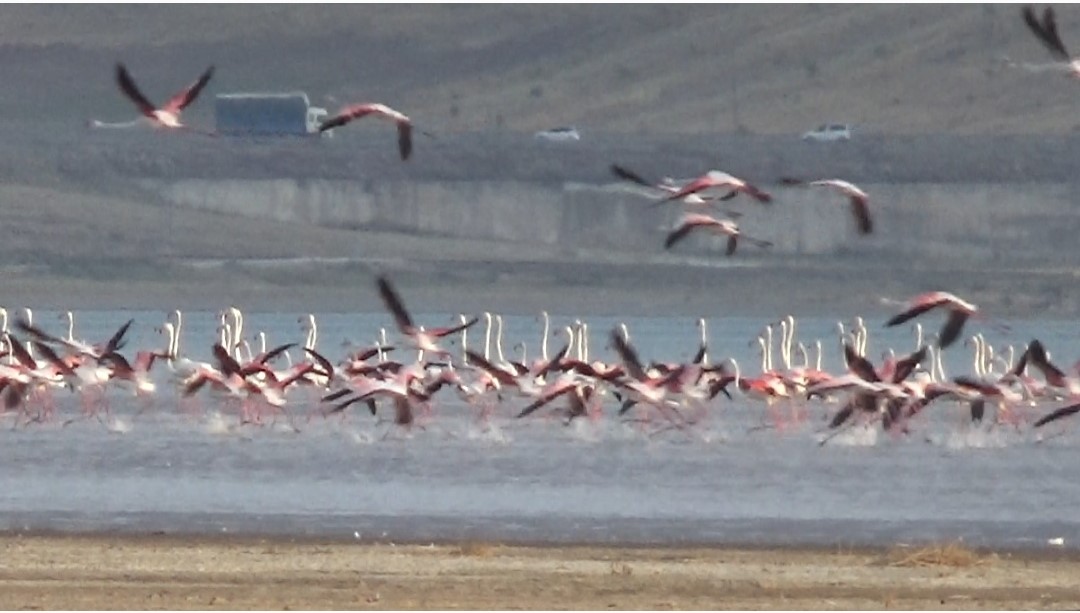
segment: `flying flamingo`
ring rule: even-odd
[[[704,214],[696,213],[686,213],[681,219],[677,227],[668,235],[664,245],[665,249],[669,249],[697,228],[707,228],[714,232],[729,235],[726,250],[726,255],[731,256],[735,252],[739,238],[752,242],[759,247],[766,248],[771,247],[773,243],[742,234],[735,222],[727,219],[720,220]]]
[[[156,126],[171,129],[189,129],[180,122],[180,112],[192,104],[213,75],[214,67],[210,67],[193,83],[186,88],[169,99],[163,107],[157,108],[141,93],[123,64],[119,62],[116,66],[116,74],[117,82],[122,92],[134,103],[141,113],[152,121]]]
[[[1080,78],[1080,59],[1073,59],[1067,50],[1059,35],[1054,12],[1051,7],[1045,7],[1043,14],[1042,23],[1038,19],[1031,5],[1022,8],[1022,15],[1026,24],[1050,53],[1057,62],[1047,65],[1023,65],[1034,70],[1041,70],[1050,69],[1067,71],[1071,77]]]
[[[426,330],[413,324],[412,320],[399,296],[387,278],[380,276],[377,280],[378,287],[384,303],[394,318],[400,332],[409,338],[415,348],[419,350],[441,356],[450,357],[449,352],[437,345],[437,340],[469,328],[479,321],[479,317],[475,317],[469,321],[460,325],[446,328],[435,328]]]
[[[829,179],[806,182],[792,178],[782,178],[781,183],[787,185],[807,185],[813,187],[826,187],[834,189],[849,198],[852,213],[859,233],[864,235],[871,234],[873,230],[873,224],[868,205],[869,199],[868,194],[852,183],[838,179]]]
[[[620,178],[642,186],[654,189],[663,193],[672,194],[678,192],[681,188],[669,182],[655,183],[649,181],[637,173],[619,165],[612,164],[610,168],[614,175]],[[687,195],[681,199],[684,204],[692,206],[709,206],[714,200],[727,201],[737,196],[739,192],[733,190],[725,195],[714,198],[706,198],[696,193]]]
[[[896,315],[886,322],[886,328],[901,324],[924,313],[939,307],[949,311],[949,315],[939,335],[938,342],[938,347],[942,349],[946,348],[959,338],[965,323],[969,317],[982,317],[976,305],[967,302],[950,293],[941,291],[935,291],[918,295],[906,303],[904,311]]]
[[[721,171],[713,170],[695,179],[666,198],[661,203],[669,201],[682,199],[689,195],[698,193],[713,188],[722,188],[731,191],[744,193],[763,203],[769,203],[772,199],[771,195],[755,186],[743,180]]]
[[[394,122],[397,127],[399,152],[402,160],[407,160],[411,154],[412,146],[412,123],[408,116],[385,105],[377,103],[366,103],[346,106],[334,116],[323,121],[319,127],[319,132],[345,125],[354,120],[370,115],[374,115]]]

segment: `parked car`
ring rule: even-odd
[[[553,129],[536,132],[534,136],[539,139],[553,141],[577,141],[581,139],[580,134],[575,127],[558,127]]]
[[[846,141],[851,140],[851,127],[847,124],[822,124],[815,129],[807,132],[802,135],[802,140],[809,140],[821,142]]]

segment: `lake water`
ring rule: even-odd
[[[1063,538],[1067,548],[1080,543],[1080,442],[1069,419],[1034,433],[1029,427],[971,427],[964,407],[944,402],[931,405],[906,437],[891,436],[869,427],[855,427],[820,447],[824,421],[837,407],[812,402],[806,422],[782,429],[770,428],[763,404],[739,397],[715,401],[707,417],[690,429],[661,432],[616,419],[612,400],[599,421],[575,420],[569,427],[541,411],[522,421],[511,417],[524,401],[509,399],[494,418],[482,424],[453,393],[444,390],[424,428],[404,431],[359,409],[329,420],[312,411],[317,393],[299,389],[288,397],[297,432],[283,420],[270,426],[240,426],[235,415],[204,399],[200,410],[180,405],[161,368],[158,394],[148,408],[118,389],[110,390],[111,419],[18,425],[9,417],[0,433],[0,530],[283,534],[421,542],[468,538],[524,542],[792,544],[882,544],[963,539],[967,544],[1017,548],[1046,547],[1048,539]],[[626,320],[634,344],[644,359],[687,360],[695,351],[699,334],[692,319],[640,318]],[[965,334],[982,331],[996,348],[1040,338],[1063,367],[1073,364],[1080,342],[1075,323],[1011,321],[1008,334],[971,322]],[[105,338],[130,317],[136,320],[123,353],[165,345],[155,328],[165,321],[165,312],[77,312],[76,337],[94,342]],[[370,345],[384,326],[394,331],[386,314],[317,314],[320,350],[335,360],[345,355],[344,341]],[[768,319],[709,318],[710,358],[736,357],[745,373],[761,370],[754,341]],[[304,341],[298,313],[247,313],[245,338],[265,330],[272,344]],[[208,360],[217,322],[215,313],[185,313],[182,351],[190,358]],[[835,319],[799,319],[798,341],[824,340],[823,368],[841,372]],[[883,319],[866,321],[871,334],[867,355],[877,363],[885,347],[907,354],[916,345],[910,328],[884,329]],[[531,357],[539,350],[540,326],[534,317],[507,317],[504,346],[525,340]],[[588,317],[591,357],[612,360],[605,339],[617,320]],[[973,349],[958,343],[946,353],[948,374],[971,373]],[[66,326],[56,312],[34,312],[34,322],[60,335]],[[64,416],[78,415],[78,400],[60,390],[55,395]],[[446,326],[452,316],[416,315],[418,323]],[[1021,408],[1028,417],[1042,415],[1056,405]],[[483,340],[483,322],[468,335],[471,347]],[[925,318],[928,331],[935,331],[941,316]],[[553,329],[573,320],[552,316]]]

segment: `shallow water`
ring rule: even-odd
[[[1080,542],[1080,441],[1068,422],[1033,433],[1029,427],[972,427],[960,405],[932,404],[905,438],[888,435],[868,426],[852,428],[820,447],[824,423],[836,405],[810,404],[806,421],[777,430],[762,405],[745,399],[719,400],[692,428],[667,430],[616,420],[611,401],[600,421],[577,420],[568,426],[541,411],[525,420],[511,418],[524,401],[508,400],[493,419],[482,424],[453,393],[443,392],[423,428],[405,432],[358,409],[327,420],[312,411],[317,394],[305,389],[290,394],[290,419],[263,426],[239,425],[235,413],[208,400],[182,411],[161,370],[159,394],[147,408],[120,390],[110,390],[110,418],[22,425],[9,416],[0,435],[0,528],[189,533],[248,532],[409,541],[474,538],[510,541],[588,541],[614,543],[862,544],[961,539],[970,544],[1004,547],[1045,547],[1048,539],[1063,537],[1068,548]],[[698,334],[692,319],[627,319],[633,342],[644,359],[686,360],[696,349]],[[162,312],[78,312],[76,337],[102,340],[129,317],[136,318],[125,354],[165,343],[153,329],[165,320]],[[1011,322],[1007,335],[976,323],[967,332],[983,331],[995,346],[1041,338],[1062,365],[1070,364],[1079,340],[1075,325],[1067,322]],[[761,369],[753,341],[767,320],[710,318],[710,358],[736,357],[746,373]],[[383,314],[319,314],[319,348],[333,360],[344,356],[343,339],[368,345],[391,320]],[[248,314],[244,336],[265,329],[272,343],[304,341],[297,314]],[[209,359],[216,321],[213,313],[186,314],[182,351],[193,359]],[[824,339],[826,370],[841,370],[834,319],[799,320],[798,339]],[[891,345],[904,354],[915,347],[910,328],[882,329],[882,321],[869,321],[871,360]],[[539,343],[539,324],[532,318],[509,317],[506,322],[504,347],[526,339],[531,356]],[[605,340],[616,320],[589,317],[592,358],[612,359]],[[949,375],[971,372],[972,350],[959,344],[946,354]],[[35,321],[59,334],[64,327],[55,313],[35,312]],[[78,415],[78,402],[62,391],[55,395],[64,416]],[[445,325],[450,315],[416,316],[427,325]],[[483,341],[483,323],[469,335],[470,346]],[[1053,407],[1022,408],[1030,416],[1042,415]],[[572,320],[553,316],[553,328]],[[941,319],[927,318],[928,330]]]

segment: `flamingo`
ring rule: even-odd
[[[126,333],[134,322],[134,319],[130,319],[115,332],[112,337],[103,343],[92,345],[73,339],[73,317],[68,310],[69,322],[68,335],[67,339],[55,337],[45,332],[32,324],[32,318],[29,316],[22,320],[16,321],[16,327],[32,336],[35,340],[55,343],[63,345],[71,350],[95,359],[99,359],[104,355],[114,352],[123,346]]]
[[[428,330],[415,326],[402,301],[390,282],[386,277],[380,276],[377,280],[377,284],[384,303],[394,318],[400,332],[408,338],[416,349],[437,355],[446,357],[450,356],[449,352],[437,345],[437,340],[471,327],[480,320],[478,316],[463,324],[446,328],[435,328]]]
[[[744,193],[763,203],[769,203],[772,199],[771,195],[755,186],[743,180],[721,171],[711,170],[679,189],[657,204],[674,200],[680,200],[689,195],[698,193],[713,188],[720,188],[739,193]]]
[[[619,165],[612,164],[610,168],[614,175],[624,180],[668,194],[673,194],[682,189],[670,183],[654,183],[647,180],[637,173]],[[706,198],[696,193],[686,195],[681,200],[684,204],[692,206],[708,206],[715,200],[726,201],[738,196],[738,191],[731,191],[725,195],[714,198]]]
[[[143,115],[151,120],[155,126],[170,129],[188,129],[180,120],[180,112],[194,102],[197,97],[213,75],[214,67],[210,66],[198,79],[186,88],[169,99],[163,107],[157,108],[141,93],[123,64],[117,62],[116,69],[116,79],[121,90],[136,106]]]
[[[739,238],[749,241],[761,248],[767,248],[772,246],[771,242],[747,236],[742,233],[734,221],[726,219],[721,220],[699,213],[686,213],[681,219],[678,225],[667,237],[665,241],[665,249],[669,249],[688,235],[697,228],[706,228],[714,232],[728,235],[727,247],[725,253],[729,256],[735,253]]]
[[[950,293],[941,291],[935,291],[917,295],[906,303],[904,311],[887,320],[886,327],[898,325],[936,308],[942,308],[949,311],[949,315],[938,337],[938,345],[939,349],[945,349],[958,339],[962,331],[963,326],[970,317],[976,317],[980,316],[977,306],[965,301]]]
[[[410,156],[412,149],[412,123],[408,116],[383,104],[376,103],[353,104],[345,107],[335,115],[323,121],[317,129],[321,132],[344,125],[352,121],[370,115],[374,115],[392,121],[396,124],[398,133],[398,148],[402,160],[407,160]]]
[[[1080,78],[1080,59],[1073,59],[1067,50],[1058,33],[1055,15],[1052,7],[1045,7],[1043,14],[1042,22],[1039,21],[1033,8],[1029,5],[1022,8],[1022,16],[1027,26],[1047,49],[1056,61],[1048,65],[1023,65],[1034,70],[1043,70],[1047,69],[1067,71],[1070,77]]]
[[[868,207],[869,198],[868,194],[860,188],[852,183],[838,179],[826,179],[807,182],[798,179],[788,178],[782,178],[781,183],[787,185],[806,185],[812,187],[824,187],[831,188],[848,197],[851,207],[851,212],[854,218],[859,233],[865,235],[871,234],[873,230],[873,223]]]

